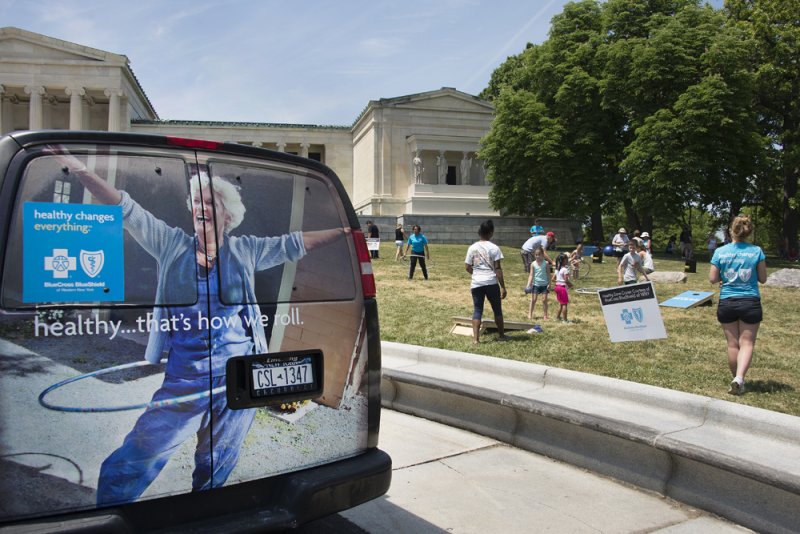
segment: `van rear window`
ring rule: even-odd
[[[44,151],[23,169],[7,249],[2,295],[3,308],[20,310],[43,307],[190,306],[198,301],[198,282],[214,279],[221,303],[242,304],[352,300],[357,293],[350,239],[324,239],[305,249],[304,245],[333,230],[343,232],[345,217],[337,193],[322,177],[292,171],[292,167],[272,168],[243,159],[199,161],[193,152],[171,154],[100,147],[70,148],[70,159]],[[204,234],[220,236],[210,239],[210,250],[204,250]],[[208,278],[205,266],[218,269],[220,275]],[[180,276],[158,276],[165,269],[174,269]]]

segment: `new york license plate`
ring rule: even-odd
[[[253,396],[260,397],[282,395],[292,393],[298,393],[315,389],[316,379],[312,356],[297,356],[286,359],[282,358],[268,359],[264,361],[255,361],[251,364]]]

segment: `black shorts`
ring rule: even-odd
[[[762,308],[760,298],[750,297],[752,298],[730,298],[720,299],[717,311],[717,317],[719,322],[723,324],[733,323],[740,320],[745,323],[750,324],[757,324],[761,322],[763,317]]]

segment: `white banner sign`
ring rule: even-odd
[[[605,289],[598,292],[599,297],[611,342],[635,341],[666,338],[667,336],[652,282],[647,282]]]

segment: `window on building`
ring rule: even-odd
[[[60,180],[55,180],[54,188],[53,201],[55,203],[70,203],[71,187],[71,183]]]

